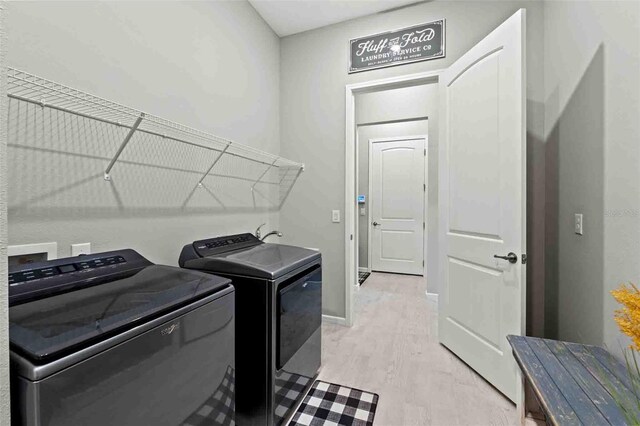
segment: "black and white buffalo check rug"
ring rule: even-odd
[[[303,397],[310,386],[313,379],[309,377],[287,372],[283,370],[277,374],[275,381],[275,410],[276,424],[280,424],[289,415],[291,411]]]
[[[181,426],[196,426],[205,425],[228,426],[235,426],[235,369],[228,365],[225,375],[215,391],[202,405],[181,424]]]
[[[370,275],[370,273],[368,272],[359,272],[358,277],[359,285],[362,285]]]
[[[316,381],[293,417],[288,426],[366,426],[373,425],[374,418],[379,396],[376,394],[340,385],[320,381]]]

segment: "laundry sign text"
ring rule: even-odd
[[[445,57],[445,19],[439,20],[406,28],[354,39],[350,40],[350,62],[349,73],[352,73],[385,67],[433,59]]]

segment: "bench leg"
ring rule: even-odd
[[[518,382],[516,396],[516,408],[519,424],[523,426],[525,425],[526,410],[525,403],[525,388],[526,380],[519,370],[517,373],[517,380]]]

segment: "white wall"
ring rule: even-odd
[[[437,107],[437,84],[425,84],[423,85],[404,87],[393,89],[370,92],[358,93],[355,97],[355,111],[356,125],[360,125],[388,121],[413,119],[414,118],[425,117],[430,113],[429,104],[433,104]],[[430,98],[435,95],[436,98]]]
[[[544,45],[545,49],[545,136],[547,167],[547,214],[548,220],[547,247],[558,247],[549,257],[547,285],[550,311],[557,316],[557,321],[550,322],[551,331],[561,339],[605,345],[616,353],[624,342],[613,320],[613,314],[616,304],[609,292],[622,282],[640,282],[640,147],[638,140],[640,127],[640,3],[628,1],[586,1],[576,2],[550,1],[545,3]],[[584,213],[584,236],[573,234],[573,213]]]
[[[247,2],[85,2],[42,2],[12,2],[7,23],[9,36],[7,61],[9,65],[177,122],[278,154],[279,148],[279,39]],[[249,190],[252,181],[218,176],[209,179],[210,191],[198,190],[189,198],[199,177],[215,157],[171,142],[145,139],[138,134],[123,153],[123,159],[143,164],[118,162],[112,171],[113,183],[105,183],[100,175],[126,132],[116,130],[13,101],[10,105],[9,184],[9,244],[58,241],[60,256],[70,255],[69,244],[91,241],[94,252],[131,246],[157,263],[175,264],[182,245],[206,236],[252,231],[262,222],[271,222],[267,228],[278,226],[277,207]],[[257,177],[265,167],[225,159],[214,173],[244,178]],[[278,190],[264,189],[266,198]]]
[[[305,176],[292,190],[288,203],[280,213],[281,227],[290,242],[320,248],[324,257],[323,309],[325,314],[341,317],[345,315],[345,282],[344,223],[331,224],[331,209],[339,209],[344,213],[345,84],[445,68],[521,7],[527,8],[528,78],[527,98],[533,107],[529,108],[528,125],[530,135],[542,135],[542,97],[542,32],[543,4],[537,1],[463,1],[449,2],[436,0],[393,11],[378,14],[283,38],[281,42],[281,155],[297,158],[304,156],[307,169]],[[348,75],[348,41],[352,38],[438,19],[447,18],[447,58]],[[541,172],[532,167],[530,175],[537,178]],[[537,286],[543,287],[544,277],[538,277]],[[541,256],[531,256],[532,264],[540,260]]]
[[[10,426],[10,402],[9,357],[8,320],[8,295],[6,247],[7,243],[7,190],[6,167],[6,126],[2,125],[0,129],[0,278],[0,314],[0,426]],[[5,3],[0,1],[0,69],[4,69],[6,62],[6,18]],[[0,117],[6,117],[6,96],[0,96]],[[5,93],[6,89],[6,77],[3,72],[0,76],[0,94]]]

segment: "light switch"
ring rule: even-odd
[[[366,208],[364,207],[360,207],[360,214],[361,216],[365,216],[366,214]]]
[[[332,222],[335,223],[339,223],[340,221],[340,210],[332,210]]]
[[[575,234],[582,235],[583,235],[583,214],[575,214],[574,217],[574,222]]]

